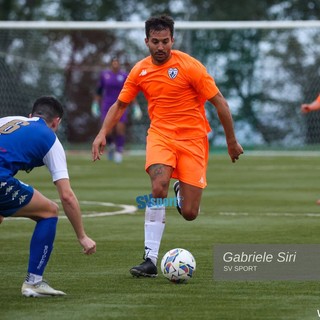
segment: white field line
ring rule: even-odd
[[[111,208],[117,207],[120,209],[116,211],[109,211],[97,212],[85,210],[82,211],[82,217],[85,218],[90,218],[108,216],[118,215],[129,214],[133,214],[137,211],[137,207],[133,205],[120,204],[116,204],[108,202],[86,201],[79,201],[80,206],[83,205],[91,205],[100,206],[104,208],[108,207]],[[18,217],[16,218],[12,217],[12,218],[9,217],[4,219],[9,220],[24,220],[28,218],[22,218]],[[59,219],[61,219],[68,218],[63,214],[64,215],[59,215]],[[56,203],[60,202],[60,200],[54,200]]]
[[[132,205],[120,204],[116,204],[108,202],[88,201],[79,201],[80,205],[91,205],[100,206],[104,208],[112,208],[117,207],[120,209],[116,211],[106,211],[98,212],[94,211],[82,210],[82,218],[91,218],[109,216],[128,214],[134,214],[138,210],[136,206]],[[262,216],[268,217],[272,216],[279,217],[315,217],[320,218],[320,213],[305,213],[273,212],[260,213],[254,212],[255,213],[244,212],[218,212],[218,215],[223,216],[255,216],[264,217]],[[9,217],[5,220],[24,220],[28,218],[11,218]],[[59,219],[68,218],[63,214],[59,215]],[[55,202],[59,202],[61,201],[56,199]]]
[[[218,214],[222,216],[260,216],[258,217],[265,216],[271,216],[282,217],[280,216],[287,217],[285,216],[292,217],[316,217],[320,218],[320,213],[284,213],[286,212],[280,213],[271,212],[263,213],[258,213],[238,212],[219,212]]]

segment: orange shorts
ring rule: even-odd
[[[147,137],[146,152],[146,162],[145,167],[146,172],[150,166],[154,164],[162,164],[170,166],[174,168],[172,175],[172,177],[188,184],[201,188],[205,188],[207,184],[206,179],[206,173],[208,161],[209,148],[207,135],[206,137],[189,140],[175,140],[165,137],[154,132],[149,133]]]

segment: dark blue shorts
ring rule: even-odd
[[[0,177],[0,215],[7,217],[12,215],[16,212],[21,208],[25,206],[31,201],[34,192],[34,188],[22,182],[17,179],[12,177],[6,178]]]

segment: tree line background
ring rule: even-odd
[[[320,91],[320,30],[266,30],[250,28],[241,30],[176,30],[176,48],[191,54],[200,60],[214,77],[220,89],[230,103],[234,116],[237,130],[242,144],[270,146],[295,146],[320,143],[319,114],[315,113],[302,117],[299,110],[300,103],[312,101]],[[108,63],[113,55],[118,55],[124,67],[130,70],[134,63],[149,54],[143,44],[144,35],[143,30],[0,30],[0,82],[1,116],[12,114],[27,114],[34,99],[41,94],[53,94],[62,100],[67,108],[64,136],[68,142],[90,143],[100,125],[99,120],[91,116],[90,108],[99,73]],[[177,21],[248,21],[271,20],[320,20],[320,2],[309,0],[274,1],[268,0],[221,1],[177,0],[159,2],[151,0],[138,1],[46,0],[28,0],[22,1],[0,0],[0,21],[145,21],[150,15],[169,14]],[[143,145],[148,124],[146,105],[143,96],[138,96],[144,115],[143,120],[137,123],[130,122],[127,140],[133,145]],[[213,144],[223,144],[223,135],[213,108],[207,108],[208,116],[214,129]]]

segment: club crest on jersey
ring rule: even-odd
[[[169,68],[168,70],[168,74],[171,79],[177,78],[176,77],[178,73],[178,69],[176,68]]]

